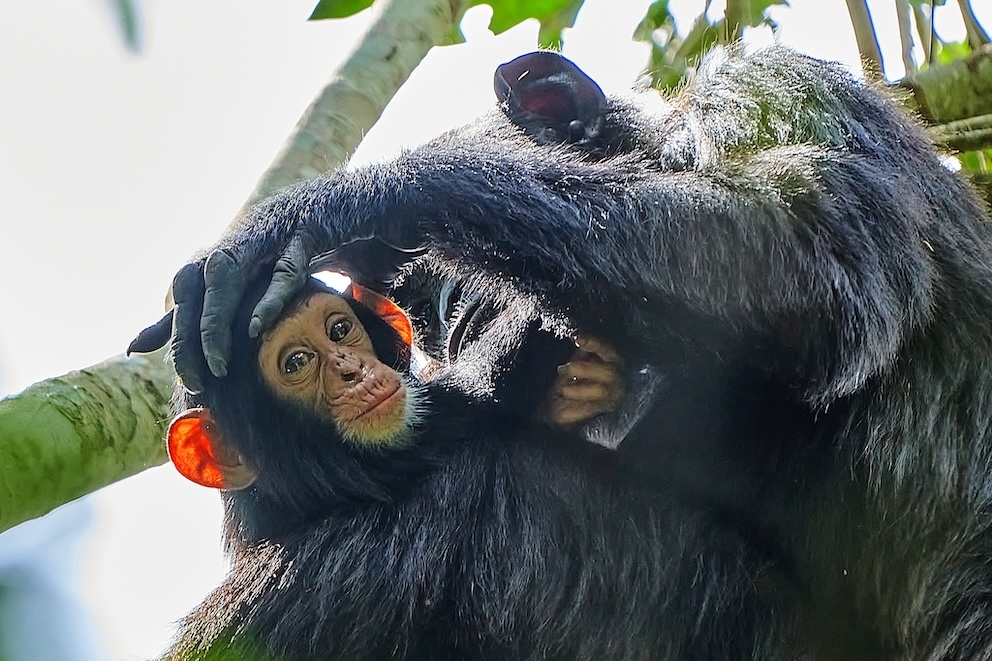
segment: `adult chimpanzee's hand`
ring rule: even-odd
[[[262,202],[237,221],[212,248],[183,267],[174,279],[173,353],[177,372],[189,389],[197,392],[208,373],[218,377],[226,376],[234,316],[249,285],[271,268],[271,282],[251,313],[248,334],[254,338],[276,321],[287,302],[298,292],[315,266],[340,270],[362,284],[380,290],[393,279],[403,264],[422,254],[423,237],[415,227],[382,221],[373,210],[356,214],[355,192],[342,187],[334,175],[307,183]]]
[[[222,377],[227,374],[227,364],[231,343],[231,328],[234,316],[249,278],[247,271],[250,263],[246,261],[239,263],[223,249],[213,249],[204,257],[186,264],[176,275],[172,288],[174,300],[172,350],[176,371],[187,388],[195,392],[202,390],[203,378],[207,376],[206,369],[215,376]]]
[[[193,260],[184,266],[175,277],[172,286],[175,305],[162,319],[140,332],[127,349],[127,353],[145,353],[160,349],[172,339],[171,351],[177,372],[185,386],[193,392],[200,392],[209,370],[217,376],[218,372],[208,365],[207,355],[222,356],[218,375],[226,374],[226,357],[230,347],[230,321],[224,333],[218,332],[216,319],[233,314],[243,291],[244,279],[240,278],[231,256],[221,250],[213,250],[206,257]],[[214,285],[212,289],[206,288],[207,272]],[[202,314],[205,309],[211,310],[211,318],[204,318]],[[223,275],[231,276],[228,282],[223,281]]]

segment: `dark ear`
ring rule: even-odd
[[[244,463],[242,457],[225,442],[209,410],[195,407],[173,419],[168,431],[168,453],[170,459],[180,473],[189,480],[206,487],[228,490],[238,490],[246,488],[255,481],[256,476],[253,470]]]
[[[497,68],[494,83],[500,107],[510,120],[528,132],[534,139],[543,144],[555,142],[587,142],[599,136],[603,125],[606,103],[605,95],[597,84],[569,60],[554,52],[540,51],[521,56]]]
[[[404,344],[409,348],[412,344],[413,335],[412,324],[404,311],[391,300],[373,291],[353,283],[349,287],[348,294],[352,299],[362,304],[395,330]]]

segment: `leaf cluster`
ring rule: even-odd
[[[544,48],[553,48],[560,49],[563,29],[573,26],[577,14],[585,0],[469,0],[461,5],[461,13],[474,6],[489,5],[493,12],[490,20],[489,29],[495,34],[500,34],[529,19],[536,19],[540,22],[539,45]],[[374,0],[320,0],[310,18],[312,20],[349,17],[371,6]],[[460,28],[460,21],[457,21],[445,41],[445,45],[465,42]]]

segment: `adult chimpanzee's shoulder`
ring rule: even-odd
[[[810,143],[836,148],[864,151],[875,156],[896,148],[905,158],[906,150],[921,151],[932,149],[921,130],[900,106],[893,94],[869,84],[854,75],[841,63],[819,60],[781,46],[776,46],[745,53],[738,48],[716,49],[706,58],[674,103],[702,124],[708,134],[727,149],[758,150],[776,146]]]
[[[987,658],[992,645],[992,485],[992,385],[992,254],[987,215],[959,177],[944,167],[920,127],[895,102],[838,65],[775,48],[755,52],[719,51],[677,93],[608,98],[573,65],[548,52],[524,55],[496,71],[499,110],[387,163],[336,173],[299,187],[254,212],[221,247],[244,267],[277,257],[285,271],[305,272],[313,256],[371,236],[412,253],[425,246],[440,277],[489,283],[505,297],[473,313],[469,295],[447,341],[471,377],[440,391],[421,430],[437,441],[360,451],[332,435],[326,419],[309,420],[249,392],[229,408],[243,413],[246,443],[215,459],[272,473],[227,499],[229,516],[240,525],[270,524],[245,539],[280,542],[295,531],[318,553],[292,565],[300,589],[269,581],[262,600],[239,589],[231,620],[269,651],[352,659],[556,659]],[[547,350],[528,354],[520,335],[495,320],[527,321],[511,304],[533,295],[543,325],[551,315],[611,340],[627,369],[654,382],[628,380],[626,391],[636,413],[615,453],[589,447],[573,435],[482,410],[478,390],[495,404],[503,382],[512,398],[557,366]],[[293,348],[278,365],[288,374],[302,371],[312,357]],[[226,270],[193,268],[211,299]],[[246,582],[278,573],[259,561],[239,575]],[[199,616],[208,623],[232,612],[208,607]],[[498,332],[500,342],[480,343],[478,329]],[[320,532],[339,513],[340,535]],[[203,302],[205,320],[221,314]],[[200,313],[190,295],[176,299]],[[341,369],[346,382],[360,371]]]

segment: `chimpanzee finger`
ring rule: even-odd
[[[244,289],[244,277],[243,270],[231,256],[222,250],[215,250],[208,256],[204,269],[204,284],[203,307],[200,325],[200,333],[203,355],[210,370],[217,377],[224,377],[227,373],[227,362],[230,354],[233,320]]]
[[[556,389],[556,394],[558,398],[574,402],[603,402],[606,406],[613,396],[612,389],[603,384],[594,382],[569,382],[562,385]]]
[[[604,362],[613,364],[619,362],[619,355],[611,346],[600,340],[594,337],[586,335],[579,335],[576,339],[576,344],[582,352],[596,356]]]
[[[586,421],[596,416],[608,411],[608,409],[594,403],[586,402],[573,402],[559,401],[552,405],[550,414],[552,423],[561,426],[567,426]]]
[[[311,254],[304,236],[298,233],[290,241],[275,264],[271,281],[265,292],[253,311],[248,331],[250,337],[256,337],[275,322],[285,305],[303,286],[308,276]]]
[[[202,262],[193,262],[185,265],[175,276],[172,289],[174,301],[171,351],[176,371],[184,386],[192,392],[201,392],[203,384],[200,376],[205,366],[199,340],[204,287],[203,282]]]
[[[153,325],[141,331],[135,339],[131,342],[126,351],[127,356],[133,353],[148,353],[156,351],[166,345],[171,337],[173,325],[173,310],[170,309],[160,320]]]
[[[581,355],[577,354],[569,362],[557,367],[558,375],[576,381],[590,381],[610,385],[619,381],[620,377],[614,365],[582,359]]]

